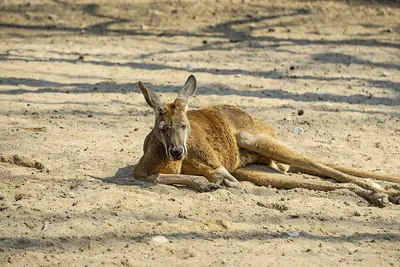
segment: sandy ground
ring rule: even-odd
[[[171,101],[190,73],[196,74],[200,88],[191,102],[191,108],[221,103],[234,104],[274,126],[280,139],[303,152],[327,161],[355,166],[367,170],[400,174],[400,1],[153,1],[98,1],[2,0],[0,6],[0,154],[7,157],[15,156],[16,164],[0,163],[0,266],[363,266],[400,266],[400,206],[377,208],[350,192],[340,191],[326,193],[307,190],[281,190],[257,187],[244,182],[244,190],[220,190],[209,193],[198,193],[186,188],[148,184],[131,180],[131,170],[141,156],[143,140],[153,125],[152,110],[147,106],[136,84],[139,79]],[[160,234],[170,242],[158,243],[152,239]],[[299,175],[299,179],[316,179],[309,176]],[[302,108],[305,115],[296,114]]]

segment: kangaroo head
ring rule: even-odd
[[[156,117],[155,120],[155,125],[153,129],[156,138],[164,147],[167,155],[170,160],[182,160],[187,153],[187,148],[186,143],[190,133],[190,124],[186,113],[188,105],[188,100],[195,92],[197,88],[197,83],[194,76],[190,75],[181,91],[173,103],[169,103],[165,104],[161,99],[147,88],[143,83],[139,81],[139,86],[143,94],[148,105],[154,108]]]

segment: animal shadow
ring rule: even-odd
[[[110,183],[119,185],[130,186],[135,186],[143,188],[147,188],[155,184],[152,183],[143,181],[141,181],[133,179],[132,174],[133,169],[137,165],[127,165],[127,166],[119,168],[113,176],[103,178],[92,176],[90,176],[94,179],[101,181],[105,183]]]

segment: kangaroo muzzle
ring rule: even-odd
[[[179,160],[183,159],[183,158],[186,154],[186,150],[183,146],[179,146],[177,147],[172,147],[168,149],[168,155],[171,160]]]

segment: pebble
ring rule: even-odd
[[[288,232],[284,232],[290,237],[297,237],[301,234],[299,232],[295,231],[286,231]]]
[[[292,121],[292,118],[291,117],[287,117],[282,120],[286,121]]]
[[[157,243],[169,243],[169,240],[164,236],[158,235],[160,236],[155,236],[151,238],[151,241]]]
[[[301,133],[305,132],[304,131],[301,127],[296,127],[292,132],[296,134]]]
[[[49,224],[49,222],[48,221],[44,221],[41,229],[43,231],[47,231]]]
[[[379,75],[382,77],[389,77],[390,76],[389,73],[385,72],[383,72]]]
[[[378,32],[383,33],[391,33],[393,30],[390,28],[385,28],[383,29],[382,29]]]
[[[188,71],[193,71],[193,67],[189,64],[188,64],[185,69]]]

